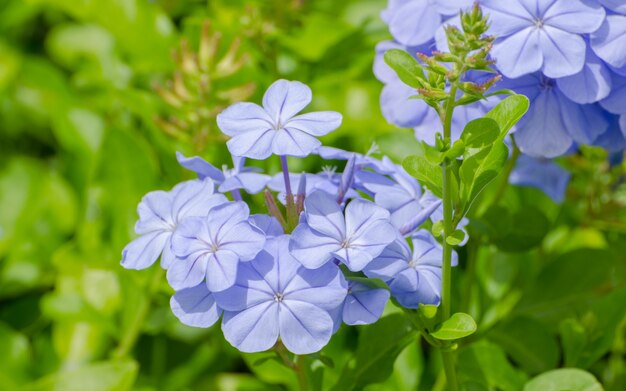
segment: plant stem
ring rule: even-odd
[[[453,223],[453,203],[451,191],[452,183],[452,171],[449,167],[449,162],[445,159],[442,166],[443,174],[443,184],[442,188],[444,224],[443,237],[442,283],[441,304],[443,321],[447,320],[451,314],[451,276],[452,246],[447,243],[447,238],[453,233],[456,228]],[[444,143],[447,147],[451,145],[451,132],[452,116],[455,105],[457,86],[453,83],[449,92],[449,97],[446,103],[443,121],[443,135]],[[447,389],[451,391],[457,391],[458,387],[455,369],[455,361],[454,352],[450,351],[442,351],[442,356],[447,385]]]
[[[147,295],[141,298],[138,310],[135,312],[133,321],[129,323],[129,327],[125,328],[125,333],[123,334],[117,347],[112,353],[113,358],[124,358],[131,352],[142,330],[145,320],[149,314],[153,294],[157,291],[163,276],[163,269],[158,266],[154,268],[152,278],[146,283]]]
[[[308,387],[307,385],[306,374],[306,370],[304,364],[305,357],[296,355],[295,360],[295,367],[294,369],[296,373],[298,379],[298,383],[301,391],[306,391]]]

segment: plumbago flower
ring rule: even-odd
[[[345,215],[334,198],[321,191],[316,191],[306,198],[304,205],[303,221],[293,232],[290,244],[290,249],[294,257],[306,267],[311,268],[316,268],[336,258],[352,271],[360,271],[390,243],[397,237],[397,231],[390,222],[388,211],[370,201],[359,199],[351,201],[345,209]]]
[[[219,186],[217,190],[223,193],[237,191],[242,189],[251,194],[255,194],[263,190],[265,186],[270,180],[270,176],[258,173],[262,170],[256,167],[245,167],[245,158],[241,157],[233,156],[233,169],[223,166],[221,171],[205,160],[197,156],[188,158],[178,152],[176,155],[180,165],[198,174],[199,179],[210,178]]]
[[[280,339],[287,349],[296,354],[306,354],[318,351],[329,341],[333,331],[333,321],[329,312],[343,303],[347,293],[347,284],[340,270],[335,264],[329,263],[315,270],[306,269],[289,252],[289,236],[281,236],[267,241],[265,248],[253,261],[242,265],[236,284],[232,288],[215,294],[216,300],[225,311],[222,327],[226,339],[242,352],[256,352],[268,350]]]
[[[205,216],[212,207],[227,201],[226,197],[220,194],[214,194],[214,185],[211,179],[195,180],[182,183],[174,187],[170,192],[158,191],[151,192],[144,196],[137,209],[140,218],[135,227],[135,232],[141,236],[127,245],[122,252],[122,266],[129,269],[143,269],[150,266],[161,256],[161,266],[167,270],[174,262],[176,257],[171,250],[171,242],[172,236],[181,221],[190,216]]]
[[[394,298],[403,306],[409,308],[418,308],[419,304],[438,304],[441,296],[442,247],[428,231],[420,230],[411,235],[412,245],[412,250],[404,239],[398,239],[390,245],[373,261],[365,268],[364,272],[367,276],[384,280],[388,285]],[[451,265],[456,266],[458,258],[454,251]]]
[[[586,43],[581,34],[594,32],[601,26],[607,14],[601,5],[577,0],[515,0],[504,2],[496,0],[482,0],[481,4],[490,15],[491,25],[490,33],[499,37],[494,43],[492,55],[498,59],[498,68],[507,77],[514,78],[541,70],[548,77],[554,78],[572,75],[582,70],[585,62]]]
[[[491,26],[488,32],[496,37],[491,55],[495,61],[494,67],[505,76],[498,86],[531,96],[531,104],[527,116],[511,130],[523,154],[539,159],[552,158],[576,151],[578,145],[587,144],[598,145],[612,151],[619,150],[626,142],[626,110],[623,104],[626,94],[626,50],[626,8],[622,1],[606,0],[593,1],[577,0],[515,0],[508,2],[493,0],[481,0],[480,4],[489,16]],[[416,93],[415,89],[405,85],[383,60],[384,53],[391,49],[401,49],[414,56],[418,53],[434,55],[433,48],[445,52],[449,51],[445,26],[461,27],[460,17],[454,16],[457,11],[471,6],[471,2],[453,1],[389,0],[387,9],[381,14],[394,40],[377,44],[373,72],[384,85],[380,97],[381,111],[389,122],[400,127],[413,128],[417,139],[434,145],[437,133],[441,134],[442,128],[439,116],[421,100],[411,99]],[[498,97],[491,98],[456,108],[452,122],[452,141],[457,139],[463,127],[468,121],[482,116],[498,102]],[[425,15],[430,15],[419,34],[412,32],[423,27],[418,23],[412,24],[406,21],[415,20]],[[609,124],[614,122],[614,113],[622,117],[617,123],[622,132],[616,131]],[[541,186],[554,200],[550,187]],[[516,184],[530,185],[530,181],[524,180]],[[454,6],[446,10],[444,3]],[[480,84],[481,80],[470,80]]]
[[[241,261],[249,261],[253,258],[262,250],[265,240],[265,236],[262,231],[250,224],[248,206],[242,202],[232,202],[223,204],[211,210],[207,216],[201,217],[191,217],[184,220],[173,235],[171,242],[171,250],[180,259],[168,269],[167,276],[168,281],[174,289],[180,289],[193,287],[206,279],[208,289],[213,292],[220,291],[228,288],[235,283],[238,266]]]
[[[569,172],[550,160],[533,158],[525,155],[519,156],[515,167],[510,175],[509,182],[515,185],[528,186],[540,189],[553,200],[558,203],[562,202],[565,196],[565,192],[571,176]]]
[[[282,172],[272,176],[244,166],[244,157],[233,156],[234,168],[219,168],[199,157],[177,156],[181,165],[197,173],[199,179],[182,183],[169,192],[156,191],[145,196],[138,208],[140,219],[136,226],[139,237],[123,249],[123,267],[139,269],[150,266],[161,254],[161,264],[167,271],[167,281],[175,291],[170,301],[172,312],[182,323],[194,327],[209,327],[220,321],[225,338],[242,352],[256,352],[272,349],[278,342],[295,354],[308,354],[321,350],[342,324],[355,325],[372,324],[380,318],[392,294],[399,290],[390,286],[400,285],[401,275],[385,276],[384,281],[374,280],[365,272],[372,265],[379,264],[392,246],[408,245],[405,238],[410,237],[433,215],[437,215],[441,201],[422,191],[420,185],[387,157],[376,158],[377,149],[373,147],[366,155],[319,145],[318,140],[299,143],[300,133],[321,134],[337,126],[341,118],[337,113],[293,116],[311,100],[310,90],[301,83],[281,80],[273,84],[265,95],[263,108],[252,104],[237,104],[220,114],[222,130],[233,137],[228,147],[238,155],[256,158],[274,153],[281,156]],[[332,164],[345,162],[342,173],[333,167],[316,174],[289,172],[286,156],[295,150],[289,148],[298,148],[297,155],[315,154]],[[269,213],[251,215],[246,199],[262,190]],[[267,128],[270,136],[260,134],[258,125],[266,120],[281,124],[278,128]],[[413,298],[414,302],[433,303],[432,296],[423,295]],[[295,141],[285,142],[284,135],[295,135]],[[214,185],[223,194],[214,194]],[[265,136],[279,141],[267,142]]]
[[[336,129],[341,123],[342,117],[338,112],[326,111],[295,115],[311,102],[312,96],[310,88],[302,83],[296,81],[278,80],[270,86],[263,98],[263,108],[253,103],[238,103],[228,108],[217,116],[217,123],[222,132],[233,138],[226,143],[230,151],[234,155],[258,159],[265,159],[271,155],[305,157],[322,144],[315,138],[326,134]]]

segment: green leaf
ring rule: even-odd
[[[96,391],[126,391],[131,389],[134,383],[137,374],[138,366],[136,362],[132,361],[106,361],[80,367],[76,369],[66,371],[46,377],[24,388],[24,391],[51,391],[55,390],[74,391],[81,391],[85,390]]]
[[[422,68],[415,58],[405,51],[398,49],[392,49],[385,52],[384,57],[385,62],[395,71],[402,82],[413,88],[421,88],[424,86],[425,80]]]
[[[529,101],[527,97],[519,94],[515,94],[508,97],[499,103],[485,115],[485,118],[491,118],[498,124],[500,131],[500,138],[503,139],[507,133],[522,117],[527,111],[529,107]]]
[[[522,372],[512,366],[503,350],[498,345],[482,340],[459,352],[459,378],[460,382],[468,386],[468,390],[476,389],[470,387],[476,385],[484,386],[481,389],[491,390],[496,389],[504,391],[519,391],[527,380],[527,376]]]
[[[432,305],[420,304],[418,309],[426,319],[434,319],[437,314],[438,310],[438,306],[436,305]]]
[[[412,176],[429,189],[432,193],[438,197],[442,197],[442,187],[443,179],[442,170],[439,165],[434,164],[422,156],[414,155],[415,156],[410,156],[405,159],[402,164],[403,168]]]
[[[570,368],[561,368],[544,373],[530,380],[524,387],[523,391],[602,391],[603,387],[592,374],[580,369]]]
[[[389,377],[393,370],[394,361],[407,345],[416,338],[416,332],[408,318],[400,314],[392,314],[381,319],[374,324],[363,327],[358,340],[358,345],[353,361],[348,363],[343,369],[340,379],[334,386],[332,391],[341,391],[362,390],[366,385],[383,381]]]
[[[473,202],[483,189],[495,178],[496,178],[506,163],[508,156],[508,149],[504,143],[500,142],[495,144],[489,149],[486,148],[464,160],[460,167],[461,188],[462,214],[466,214]]]
[[[499,344],[518,365],[528,373],[533,374],[540,373],[555,368],[559,361],[559,347],[556,338],[547,328],[545,324],[529,317],[516,317],[499,325],[488,334],[489,339]]]
[[[500,134],[500,129],[498,123],[494,120],[490,118],[478,118],[467,123],[461,135],[461,139],[467,147],[476,148],[481,148],[493,144],[497,139]]]
[[[579,321],[574,318],[569,318],[562,321],[559,326],[560,339],[563,346],[564,362],[566,367],[578,366],[577,364],[586,347],[587,339],[585,328]]]
[[[461,230],[455,230],[450,236],[446,237],[446,241],[449,245],[454,246],[458,245],[463,242],[463,241],[465,237],[465,233]]]
[[[463,140],[457,140],[448,151],[445,152],[445,157],[449,159],[455,159],[461,156],[465,153],[465,148],[466,146]]]
[[[431,228],[432,233],[435,237],[439,237],[443,234],[444,226],[443,220],[439,220],[433,224],[432,229]]]
[[[476,330],[477,326],[474,320],[470,315],[463,313],[455,313],[448,319],[439,325],[431,335],[436,338],[442,340],[456,340],[473,334]]]
[[[537,208],[533,206],[523,206],[518,210],[514,210],[510,207],[495,206],[488,209],[486,213],[479,219],[486,224],[491,241],[500,249],[507,252],[520,252],[527,251],[539,245],[547,234],[551,226],[549,219]]]

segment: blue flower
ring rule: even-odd
[[[348,292],[343,304],[334,315],[336,324],[342,321],[349,325],[362,325],[375,323],[381,316],[390,297],[390,292],[386,289],[374,287],[369,284],[352,280],[348,280]]]
[[[600,101],[600,105],[605,109],[611,113],[616,114],[626,114],[626,105],[623,103],[626,102],[626,76],[620,76],[616,74],[613,74],[613,85],[612,89],[610,93],[604,100]]]
[[[585,63],[581,71],[573,75],[557,79],[556,83],[563,94],[573,101],[580,104],[587,104],[596,102],[607,97],[611,91],[612,78],[610,68],[587,46]]]
[[[391,244],[375,259],[364,269],[364,273],[369,277],[382,279],[388,283],[392,295],[401,305],[407,308],[416,308],[421,304],[438,304],[440,300],[441,290],[442,247],[428,231],[420,230],[412,236],[413,251],[408,245],[405,239],[398,239]],[[459,259],[454,251],[452,257],[452,266],[456,265]]]
[[[497,59],[497,67],[505,76],[513,78],[541,70],[547,77],[556,78],[572,75],[580,72],[584,65],[586,44],[581,34],[594,32],[602,25],[606,14],[604,8],[598,4],[574,0],[538,0],[534,1],[520,0],[503,1],[499,0],[482,0],[481,4],[490,17],[491,27],[489,32],[499,37],[494,43],[491,55]]]
[[[190,216],[205,216],[212,207],[228,201],[222,194],[214,194],[214,185],[211,179],[204,180],[194,180],[181,183],[168,192],[162,191],[153,191],[144,196],[137,209],[139,216],[139,220],[135,226],[135,232],[141,236],[130,243],[123,249],[121,265],[128,269],[144,269],[152,265],[161,254],[161,266],[166,269],[170,267],[176,258],[170,249],[172,235],[176,230],[182,220]]]
[[[255,215],[251,215],[249,220],[251,224],[263,232],[267,238],[277,237],[283,235],[284,233],[283,227],[281,226],[279,221],[274,217],[269,215],[261,214],[257,214]]]
[[[622,0],[599,0],[600,3],[607,8],[617,13],[626,14],[626,3]]]
[[[317,174],[310,174],[306,173],[298,174],[289,174],[290,181],[292,188],[298,189],[303,176],[306,178],[305,194],[307,196],[315,191],[322,191],[332,196],[338,195],[342,175],[335,173],[334,168]],[[275,174],[267,185],[272,190],[279,192],[278,198],[284,205],[286,202],[286,192],[284,178],[282,173]],[[358,197],[358,193],[351,188],[346,195],[346,198],[353,198]]]
[[[502,81],[502,88],[509,88],[527,96],[531,102],[529,111],[516,126],[515,139],[521,151],[528,155],[535,157],[554,157],[564,154],[572,147],[574,142],[581,144],[591,143],[608,128],[608,122],[598,104],[586,105],[579,105],[568,99],[556,86],[554,80],[547,78],[540,74],[536,73],[516,79]]]
[[[290,247],[293,256],[307,268],[316,268],[335,258],[339,259],[352,271],[360,271],[390,243],[397,237],[398,233],[389,220],[389,212],[369,201],[362,199],[356,199],[350,202],[345,209],[345,216],[333,197],[322,191],[316,191],[306,198],[304,204],[304,221],[300,223],[292,233]]]
[[[414,46],[423,44],[432,39],[437,29],[444,20],[444,15],[452,15],[456,13],[461,9],[470,6],[473,0],[390,0],[387,8],[381,13],[382,19],[389,24],[389,29],[395,40],[406,46]]]
[[[217,123],[222,132],[233,138],[226,143],[232,155],[247,157],[255,159],[264,159],[272,155],[305,157],[322,144],[314,137],[326,135],[341,125],[342,117],[338,112],[326,111],[295,115],[310,103],[312,96],[310,88],[302,83],[296,81],[278,80],[269,87],[263,98],[263,108],[253,103],[236,103],[225,110],[217,116]]]
[[[594,143],[594,144],[603,148],[612,153],[619,153],[626,149],[626,115],[619,116],[607,114],[607,117],[609,121],[609,127],[607,131],[598,137]]]
[[[194,327],[208,328],[217,322],[222,313],[222,309],[217,305],[212,294],[208,289],[205,283],[201,283],[196,286],[191,288],[186,288],[178,291],[171,297],[170,304],[173,313],[183,324]]]
[[[563,201],[566,189],[570,179],[570,173],[555,163],[549,160],[538,158],[534,158],[524,155],[520,155],[512,172],[509,178],[509,182],[514,185],[535,187],[541,190],[556,202],[559,203]]]
[[[249,208],[244,202],[230,202],[213,208],[207,216],[199,217],[189,217],[182,221],[172,237],[172,251],[178,258],[167,271],[167,280],[175,290],[194,287],[206,279],[208,289],[212,292],[220,291],[228,288],[234,284],[238,267],[240,261],[250,261],[262,250],[265,240],[264,234],[249,223]]]
[[[259,174],[260,169],[255,167],[244,167],[245,162],[245,158],[233,156],[233,168],[231,169],[224,167],[220,170],[205,160],[197,156],[188,158],[178,152],[176,154],[179,164],[188,169],[197,173],[199,178],[202,179],[209,177],[219,186],[218,190],[223,193],[239,189],[243,189],[250,194],[255,194],[263,190],[270,178],[269,175]]]
[[[626,47],[626,16],[620,15],[609,15],[599,29],[590,35],[590,44],[595,53],[603,60],[611,66],[618,69],[626,67],[626,50],[623,49]]]
[[[405,224],[422,209],[419,201],[422,195],[422,189],[418,182],[404,171],[401,167],[396,167],[396,171],[388,177],[378,174],[361,174],[360,177],[362,186],[374,195],[374,199],[376,204],[386,209],[390,212],[390,219],[393,225],[398,229]]]
[[[347,284],[339,268],[331,262],[315,270],[306,269],[290,255],[288,248],[289,236],[282,236],[268,240],[264,249],[253,261],[241,264],[236,284],[224,291],[214,294],[218,305],[225,309],[222,326],[225,338],[242,352],[256,352],[268,350],[280,339],[287,349],[296,354],[308,354],[318,351],[328,343],[333,331],[333,321],[329,313],[343,303],[347,292]]]

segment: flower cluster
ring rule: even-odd
[[[497,70],[504,76],[498,86],[527,96],[531,101],[529,112],[513,130],[516,144],[527,157],[520,160],[515,183],[539,187],[556,200],[562,199],[569,175],[548,159],[568,153],[581,144],[599,145],[614,153],[626,149],[626,106],[622,104],[626,96],[626,7],[620,1],[540,0],[530,2],[523,0],[502,1],[494,0],[479,0],[480,5],[491,21],[488,33],[496,36],[491,52]],[[382,42],[377,46],[374,73],[385,85],[380,96],[382,112],[389,122],[401,127],[413,128],[418,139],[434,144],[436,132],[442,132],[438,115],[422,101],[408,98],[417,93],[404,84],[384,62],[382,56],[390,48],[402,49],[413,55],[449,50],[445,26],[461,27],[458,11],[470,7],[473,0],[391,0],[381,16],[388,25],[393,41]],[[483,115],[498,102],[497,96],[457,108],[452,122],[452,138],[458,138],[464,124]],[[560,174],[556,182],[526,175],[531,172],[526,166],[547,168],[554,175]],[[470,71],[468,81],[480,83],[481,79],[471,80],[474,76]]]
[[[442,247],[428,231],[420,228],[427,220],[441,217],[441,201],[431,194],[423,191],[417,181],[386,157],[374,158],[375,148],[365,155],[322,146],[316,137],[329,133],[341,124],[341,114],[334,112],[315,112],[297,115],[311,100],[311,90],[302,83],[278,79],[265,93],[262,106],[251,103],[236,103],[217,117],[219,128],[232,138],[226,143],[233,156],[234,167],[219,169],[201,158],[177,155],[182,166],[197,173],[198,179],[181,183],[168,192],[155,191],[145,195],[138,208],[139,220],[134,228],[139,236],[123,249],[122,266],[140,270],[150,266],[160,257],[169,285],[176,291],[171,300],[172,311],[184,324],[207,328],[220,320],[225,339],[244,353],[269,350],[279,341],[294,354],[306,354],[319,351],[344,322],[349,325],[369,324],[378,320],[391,296],[403,307],[416,308],[421,304],[438,304],[440,299]],[[317,174],[288,172],[287,156],[304,157],[312,153],[333,162],[346,162],[342,173],[329,169]],[[245,158],[265,159],[272,155],[280,156],[283,172],[274,176],[264,175],[258,169],[245,166]],[[251,214],[246,198],[262,190],[269,214]]]

